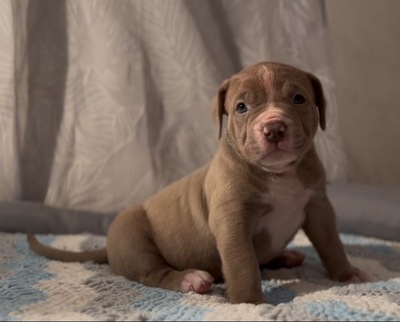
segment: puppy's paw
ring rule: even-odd
[[[257,305],[266,303],[266,301],[263,295],[258,295],[256,296],[251,297],[235,296],[228,296],[228,299],[229,303],[234,304],[242,304],[244,303]]]
[[[345,274],[339,275],[335,275],[331,276],[331,279],[337,281],[347,283],[362,283],[369,282],[371,281],[371,277],[365,272],[355,267],[351,267],[350,271]]]
[[[285,268],[291,268],[299,266],[303,263],[305,259],[305,255],[299,251],[286,249],[288,250],[283,251],[281,255],[275,258],[266,265],[262,265],[262,268],[274,269]]]
[[[369,282],[371,281],[371,277],[365,272],[357,268],[354,268],[354,271],[350,277],[345,280],[344,281],[344,282],[349,283],[362,283]]]
[[[236,288],[233,289],[227,285],[226,294],[229,303],[234,304],[243,304],[241,303],[253,304],[257,305],[266,303],[266,301],[264,297],[264,295],[261,289],[261,282],[260,284],[260,288],[255,289],[250,287],[244,289],[240,289]]]
[[[206,271],[198,270],[193,270],[185,274],[181,283],[181,292],[182,292],[186,293],[191,291],[202,294],[207,292],[211,287],[214,281],[213,277],[208,273]]]

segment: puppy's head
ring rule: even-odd
[[[311,74],[290,66],[276,63],[259,63],[248,68],[226,80],[222,84],[213,102],[213,115],[219,129],[219,135],[221,136],[223,114],[227,115],[226,137],[229,143],[234,151],[241,157],[251,163],[262,167],[269,171],[280,173],[295,165],[311,146],[319,124],[324,131],[325,127],[325,100],[320,81]]]

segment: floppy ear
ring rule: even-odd
[[[226,94],[229,86],[230,80],[228,79],[223,82],[219,88],[218,93],[213,99],[211,104],[212,110],[212,116],[218,130],[218,138],[221,138],[222,131],[223,115],[227,113],[225,109],[225,104]]]
[[[320,80],[315,76],[309,73],[308,75],[310,79],[314,92],[315,103],[318,108],[319,114],[319,120],[320,126],[322,130],[325,130],[326,126],[326,101],[324,95],[322,86]]]

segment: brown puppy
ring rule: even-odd
[[[350,265],[337,232],[334,212],[325,192],[325,176],[323,167],[312,143],[318,127],[325,128],[325,102],[320,82],[315,76],[290,66],[274,63],[259,63],[237,74],[223,82],[214,101],[213,112],[221,134],[223,114],[227,115],[226,133],[222,137],[219,150],[211,162],[195,172],[168,186],[142,204],[127,210],[118,215],[109,229],[106,249],[77,253],[57,250],[41,244],[30,234],[28,239],[32,249],[49,258],[66,261],[85,261],[108,262],[115,273],[150,286],[185,292],[189,291],[206,292],[215,280],[225,279],[227,299],[232,303],[264,303],[259,266],[278,258],[287,266],[300,264],[303,258],[301,254],[286,252],[281,255],[285,247],[299,229],[303,229],[316,249],[331,279],[339,281],[361,282],[368,280],[368,275]]]

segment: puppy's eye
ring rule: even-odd
[[[236,108],[236,112],[239,114],[243,114],[247,112],[248,110],[248,108],[246,104],[242,102],[241,102],[237,104]]]
[[[296,94],[293,100],[294,105],[295,104],[301,104],[305,103],[306,100],[304,96],[300,94]]]

